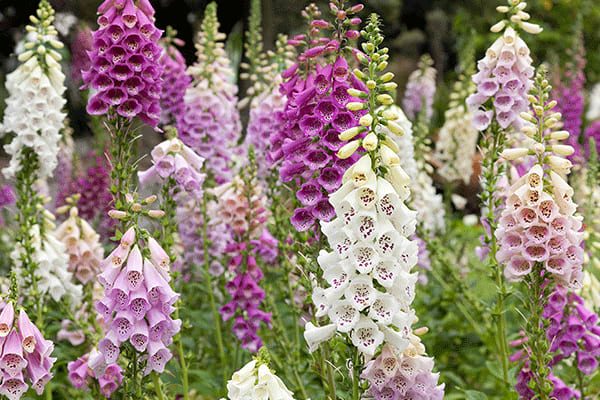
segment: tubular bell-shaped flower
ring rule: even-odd
[[[141,1],[127,0],[105,0],[98,8],[98,29],[93,32],[93,50],[89,53],[91,60],[91,69],[81,72],[85,83],[83,88],[93,88],[97,92],[88,100],[87,113],[94,115],[108,114],[111,108],[120,116],[131,119],[137,117],[145,123],[155,128],[159,121],[159,103],[161,88],[162,65],[159,60],[163,51],[157,44],[163,32],[154,26],[154,10],[148,0]]]
[[[477,85],[477,91],[468,97],[466,101],[469,110],[474,112],[472,120],[473,126],[480,131],[485,130],[490,124],[494,115],[499,125],[504,129],[512,126],[515,130],[519,130],[523,124],[520,113],[528,110],[527,93],[532,84],[534,70],[531,65],[532,60],[528,46],[518,34],[519,29],[535,35],[543,29],[537,25],[525,22],[529,18],[529,14],[522,12],[527,3],[519,1],[510,1],[510,6],[501,12],[507,13],[507,17],[490,29],[495,33],[504,30],[503,35],[496,40],[486,52],[486,56],[477,63],[478,73],[473,76],[473,80]],[[486,111],[479,107],[491,99],[494,111]]]
[[[240,400],[247,399],[256,400],[260,399],[265,400],[294,400],[293,394],[285,385],[280,378],[273,373],[269,368],[261,353],[258,358],[251,361],[233,374],[231,380],[227,382],[228,400]]]

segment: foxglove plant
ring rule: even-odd
[[[507,129],[510,125],[514,130],[519,130],[523,123],[520,117],[521,112],[527,111],[528,107],[527,92],[531,86],[534,70],[531,65],[532,60],[528,46],[518,34],[519,29],[532,34],[539,34],[543,29],[539,26],[526,21],[531,17],[524,10],[528,3],[510,0],[508,6],[498,6],[496,10],[508,16],[497,23],[489,29],[495,33],[504,31],[503,35],[496,40],[486,52],[486,56],[477,63],[478,73],[473,76],[473,80],[477,85],[477,91],[466,99],[469,110],[474,112],[472,123],[477,130],[482,131],[488,127],[494,117],[502,129]],[[493,109],[482,107],[491,99]]]
[[[242,347],[252,352],[257,352],[262,346],[262,340],[257,334],[261,321],[270,327],[271,315],[260,309],[265,298],[265,291],[258,285],[263,277],[263,273],[258,263],[260,259],[258,254],[260,239],[266,227],[266,220],[268,216],[266,209],[266,199],[256,181],[256,162],[252,148],[250,148],[249,157],[249,167],[241,173],[242,177],[213,189],[214,194],[218,199],[218,218],[234,231],[233,242],[225,249],[230,255],[228,270],[234,274],[234,278],[226,284],[226,289],[232,299],[219,310],[224,321],[235,317],[233,329]]]
[[[98,29],[93,32],[93,50],[89,53],[91,61],[91,69],[81,72],[85,88],[91,87],[97,91],[89,100],[87,107],[88,113],[94,115],[108,114],[111,118],[121,117],[130,120],[135,117],[155,128],[159,121],[159,103],[161,87],[162,66],[160,62],[162,51],[157,42],[163,32],[154,26],[154,10],[148,0],[135,1],[131,0],[105,0],[98,8]]]
[[[157,241],[145,230],[138,225],[138,217],[145,216],[160,218],[165,212],[158,210],[146,210],[142,207],[155,201],[156,195],[139,202],[134,195],[127,194],[126,198],[127,202],[127,211],[111,210],[111,217],[126,221],[130,226],[119,239],[119,243],[116,247],[102,263],[102,271],[97,280],[103,285],[105,292],[103,299],[97,302],[95,306],[98,313],[104,317],[104,324],[108,327],[104,337],[98,343],[98,349],[106,366],[118,361],[122,348],[130,362],[127,384],[141,392],[141,380],[137,373],[142,371],[146,375],[153,371],[161,374],[172,355],[168,348],[171,344],[174,336],[180,329],[181,321],[170,316],[175,310],[174,304],[180,296],[170,287],[170,258]],[[155,390],[160,390],[160,385],[155,385]]]
[[[563,178],[570,172],[571,162],[564,157],[572,154],[574,150],[570,145],[554,144],[569,137],[568,131],[552,131],[562,116],[552,111],[557,102],[548,98],[552,87],[547,83],[545,67],[540,67],[529,96],[534,112],[523,112],[520,116],[528,123],[521,128],[523,133],[532,139],[530,147],[506,149],[502,153],[502,157],[510,161],[516,160],[529,154],[536,157],[537,162],[528,172],[514,183],[509,190],[505,208],[502,212],[495,235],[500,247],[496,255],[497,261],[505,266],[504,273],[507,279],[512,282],[525,281],[527,298],[526,305],[529,315],[526,325],[527,351],[533,376],[531,388],[540,399],[549,399],[551,391],[546,365],[552,360],[548,353],[549,345],[543,318],[543,308],[556,284],[573,289],[581,289],[583,277],[582,267],[584,253],[581,244],[583,237],[582,218],[574,215],[577,206],[572,202],[573,190]]]
[[[311,322],[306,325],[304,336],[312,353],[320,343],[330,340],[337,332],[348,335],[356,354],[352,362],[353,376],[353,399],[359,399],[360,354],[370,358],[377,353],[381,344],[389,344],[401,353],[409,345],[415,314],[411,308],[417,274],[411,270],[417,262],[418,246],[416,241],[408,239],[414,232],[416,224],[416,213],[404,205],[410,193],[408,176],[401,166],[397,153],[399,149],[387,133],[402,134],[402,128],[395,122],[397,115],[379,106],[393,104],[391,96],[385,92],[395,89],[395,84],[389,84],[394,74],[388,73],[381,75],[375,72],[383,70],[387,64],[387,48],[378,47],[384,38],[380,35],[378,18],[374,13],[361,35],[368,41],[362,46],[367,54],[357,53],[358,59],[365,67],[364,71],[354,70],[356,77],[366,83],[370,92],[348,91],[367,101],[361,103],[351,102],[348,107],[359,105],[368,112],[360,120],[360,125],[346,130],[340,134],[340,140],[350,140],[337,152],[340,158],[346,159],[361,146],[367,151],[344,175],[342,187],[329,197],[336,211],[336,218],[329,222],[320,222],[323,231],[333,251],[322,250],[317,259],[325,280],[330,286],[326,288],[316,287],[312,296],[316,309],[316,317],[328,316],[331,323],[317,327]],[[366,133],[365,138],[356,137],[361,133]],[[380,126],[387,126],[388,132],[384,131]]]
[[[416,121],[417,117],[422,113],[425,120],[430,121],[433,115],[433,102],[436,89],[436,71],[433,67],[433,61],[429,55],[425,54],[420,59],[418,65],[418,69],[412,72],[408,79],[402,103],[404,109],[407,115],[412,121]]]
[[[320,29],[331,28],[331,24],[317,18],[319,13],[304,13],[309,22],[310,33],[298,37],[287,42],[297,45],[307,45],[307,49],[298,57],[298,62],[281,75],[288,80],[282,84],[281,90],[287,99],[284,109],[280,114],[279,131],[271,135],[269,158],[275,165],[280,165],[280,179],[284,182],[295,182],[298,188],[296,196],[301,205],[294,210],[290,223],[300,232],[315,228],[318,221],[331,221],[336,213],[327,197],[341,186],[343,173],[358,159],[358,154],[353,154],[346,160],[335,155],[343,144],[337,136],[342,132],[358,125],[359,118],[364,114],[363,99],[356,99],[353,106],[347,107],[351,99],[348,89],[366,92],[366,86],[350,72],[347,61],[341,52],[341,42],[344,38],[355,37],[354,31],[346,29],[360,23],[360,19],[348,17],[361,9],[362,5],[350,7],[346,10],[341,10],[332,3],[330,8],[335,15],[341,15],[336,19],[338,26],[336,39],[323,38],[317,39]],[[314,66],[318,56],[335,53],[335,59],[330,64]]]
[[[196,44],[198,58],[196,63],[188,68],[187,72],[192,78],[192,83],[187,89],[184,96],[185,109],[177,121],[176,125],[180,139],[188,146],[205,159],[211,159],[211,163],[207,165],[209,174],[219,183],[223,183],[231,179],[231,172],[228,164],[231,160],[232,150],[241,133],[241,124],[237,107],[237,86],[231,82],[233,75],[222,41],[226,36],[218,31],[219,25],[217,18],[216,3],[212,2],[207,6]]]
[[[464,69],[454,85],[454,90],[451,94],[448,109],[445,113],[445,121],[437,137],[435,158],[442,163],[439,171],[440,175],[448,182],[461,181],[468,185],[473,171],[473,157],[476,151],[479,132],[471,125],[472,113],[466,108],[465,99],[475,91],[475,84],[469,79],[473,72],[473,66],[471,61]]]
[[[160,59],[163,69],[160,103],[161,113],[161,123],[166,125],[169,124],[175,124],[185,111],[184,101],[184,96],[187,89],[191,82],[191,77],[185,73],[187,68],[185,59],[176,46],[181,46],[185,43],[180,39],[176,38],[177,31],[168,26],[164,43],[165,49]]]
[[[60,134],[65,116],[62,108],[66,102],[63,96],[65,90],[64,81],[65,77],[59,63],[62,57],[56,50],[64,46],[57,38],[57,33],[52,24],[55,12],[47,1],[41,1],[39,5],[41,17],[31,16],[32,25],[28,25],[27,30],[36,33],[31,41],[27,41],[24,47],[25,51],[18,55],[18,60],[23,63],[14,71],[7,75],[6,86],[8,93],[4,118],[0,127],[0,137],[11,132],[16,135],[9,144],[5,145],[5,150],[11,157],[8,167],[3,169],[4,176],[9,179],[13,178],[30,163],[30,158],[35,158],[39,163],[36,173],[37,178],[44,179],[51,176],[57,164],[57,156],[59,148]]]
[[[91,69],[92,63],[88,52],[92,51],[94,39],[92,35],[92,31],[86,26],[79,26],[76,30],[75,38],[71,44],[71,79],[77,83],[81,83],[83,79],[82,76],[82,72]]]

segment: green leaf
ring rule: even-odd
[[[471,390],[467,390],[466,392],[465,390],[465,399],[468,400],[488,400],[487,396],[483,393],[478,391]]]
[[[485,364],[487,368],[494,377],[501,381],[504,381],[503,373],[501,368],[498,362],[488,361],[487,360]]]

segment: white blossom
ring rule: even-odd
[[[271,371],[267,365],[256,360],[252,360],[239,370],[233,374],[232,379],[227,382],[228,400],[293,400],[293,394],[277,376]]]

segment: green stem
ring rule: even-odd
[[[359,352],[354,346],[353,348],[354,354],[352,368],[353,366],[352,377],[352,382],[353,400],[360,400],[359,381],[360,377],[359,356],[360,356]]]
[[[202,201],[202,212],[203,216],[202,237],[203,242],[204,264],[205,280],[206,290],[209,297],[209,301],[213,317],[217,342],[219,356],[222,369],[223,385],[224,389],[226,387],[228,378],[227,373],[227,367],[223,343],[219,313],[217,309],[212,287],[212,277],[210,271],[210,261],[208,245],[207,222],[208,220],[206,198],[206,193]]]
[[[164,398],[161,387],[159,374],[154,371],[153,370],[152,377],[155,391],[157,395],[158,400],[164,400]]]
[[[586,399],[585,391],[584,378],[582,374],[582,371],[578,368],[574,368],[576,369],[577,379],[578,388],[580,392],[581,396],[581,399]],[[578,353],[577,351],[575,359],[579,358],[578,357]]]
[[[111,146],[110,150],[111,156],[111,183],[110,192],[113,197],[113,207],[118,210],[123,210],[126,203],[125,195],[130,192],[132,149],[135,139],[133,129],[131,129],[131,122],[127,119],[116,116],[112,116],[115,118],[115,130],[111,134]],[[121,228],[124,231],[126,227],[126,221],[122,221]]]
[[[330,400],[337,400],[335,384],[335,379],[334,372],[332,364],[329,360],[330,358],[330,354],[329,343],[325,342],[322,346],[322,356],[323,354],[322,361],[326,364],[327,374],[326,378],[327,380],[328,388],[330,396]]]

